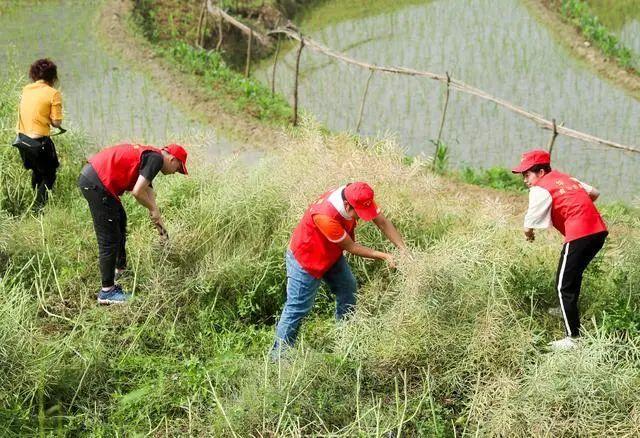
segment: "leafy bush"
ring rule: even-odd
[[[508,169],[500,167],[494,167],[487,169],[477,169],[466,167],[460,173],[462,180],[468,183],[486,187],[522,192],[526,191],[526,187],[524,184],[520,175],[515,175]]]

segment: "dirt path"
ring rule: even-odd
[[[186,113],[213,127],[227,137],[239,143],[244,150],[255,149],[265,151],[272,150],[286,138],[285,130],[269,126],[247,115],[230,113],[222,109],[215,99],[209,96],[206,89],[192,76],[181,72],[155,54],[150,43],[132,30],[128,22],[132,8],[131,0],[106,0],[97,18],[96,28],[99,38],[107,49],[137,69],[146,73],[157,84],[162,95],[172,102]]]
[[[545,23],[552,31],[563,45],[569,49],[572,53],[600,75],[617,86],[622,88],[636,99],[640,100],[640,77],[618,66],[616,61],[605,56],[599,48],[594,46],[586,40],[574,26],[563,21],[561,17],[552,9],[549,0],[524,0],[525,5],[532,11],[536,18]]]

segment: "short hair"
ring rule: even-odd
[[[536,164],[529,169],[527,170],[536,173],[537,173],[541,170],[544,170],[546,174],[552,171],[550,164]]]
[[[30,67],[29,72],[29,77],[35,82],[39,80],[43,80],[48,83],[51,84],[55,83],[58,79],[57,74],[57,67],[54,62],[47,58],[46,58],[36,60]]]

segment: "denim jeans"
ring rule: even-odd
[[[291,252],[287,250],[286,257],[287,285],[287,299],[281,316],[276,329],[276,339],[274,345],[274,349],[287,346],[292,346],[295,342],[298,330],[302,320],[312,309],[321,280],[312,276],[301,267]],[[328,284],[331,291],[336,296],[336,307],[335,316],[337,320],[342,320],[354,310],[356,301],[356,280],[344,256],[342,256],[325,274],[322,279]]]

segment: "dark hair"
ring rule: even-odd
[[[58,80],[57,73],[57,67],[55,63],[47,58],[37,60],[30,66],[29,73],[29,77],[35,82],[39,80],[43,80],[49,84],[54,84]]]
[[[354,207],[349,203],[349,202],[346,197],[345,192],[346,187],[348,186],[352,183],[347,183],[345,186],[345,188],[342,189],[341,194],[342,201],[348,203],[346,204],[352,208]]]
[[[541,170],[544,170],[546,174],[552,171],[550,164],[537,164],[527,170],[536,173],[537,173]]]

